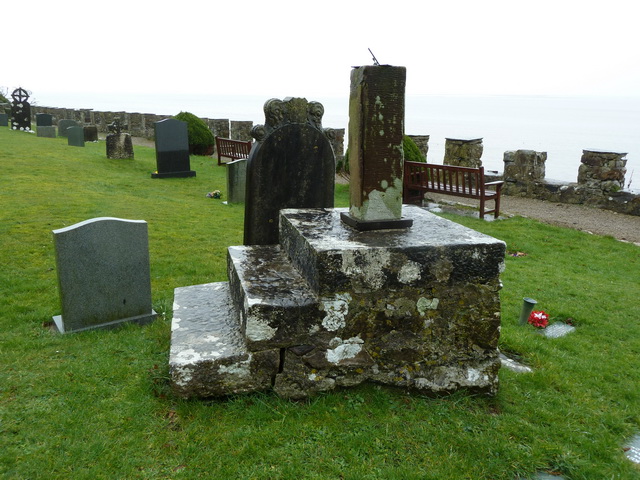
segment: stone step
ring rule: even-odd
[[[170,355],[169,359],[171,380],[175,394],[186,398],[218,396],[270,389],[279,367],[280,353],[278,349],[264,350],[260,352],[249,352],[239,321],[238,312],[234,307],[227,282],[220,282],[176,288],[174,292],[174,300]]]
[[[228,251],[228,270],[231,293],[234,303],[239,309],[240,320],[249,351],[257,351],[270,348],[282,348],[303,344],[309,340],[309,336],[315,334],[319,328],[320,319],[318,298],[278,245],[262,245],[258,246],[231,246]]]

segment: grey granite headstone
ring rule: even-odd
[[[196,172],[190,169],[189,147],[188,140],[188,131],[186,122],[170,118],[155,123],[155,141],[156,151],[157,171],[152,174],[152,178],[183,177],[191,177],[196,175]]]
[[[265,125],[258,125],[251,130],[256,142],[247,161],[244,241],[244,245],[278,244],[278,226],[280,210],[286,208],[333,208],[335,177],[335,157],[327,134],[321,124],[324,108],[319,102],[309,102],[303,98],[269,99],[264,105]]]
[[[228,203],[245,203],[246,179],[246,175],[247,159],[240,159],[226,163],[227,175],[227,191]]]
[[[37,135],[38,137],[55,138],[56,136],[56,127],[54,126],[37,126],[36,129]]]
[[[62,309],[62,314],[53,318],[56,326],[61,333],[100,328],[108,328],[127,322],[147,323],[153,321],[156,315],[151,306],[151,294],[147,223],[144,221],[102,217],[87,220],[71,226],[53,231],[59,291]]]
[[[79,126],[68,127],[66,133],[67,133],[68,143],[69,146],[84,147],[84,128]]]
[[[36,116],[36,125],[37,127],[44,126],[52,126],[53,124],[53,118],[51,114],[43,113],[37,113]]]
[[[65,137],[67,137],[67,129],[71,127],[75,127],[79,126],[79,125],[76,121],[68,119],[62,119],[58,121],[58,136]]]
[[[0,126],[8,127],[8,114],[4,113],[0,113]]]

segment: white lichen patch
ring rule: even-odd
[[[171,360],[173,365],[188,365],[196,363],[202,360],[202,354],[194,349],[189,347],[188,349],[184,349],[173,355]]]
[[[439,303],[439,298],[434,298],[428,299],[430,298],[420,297],[416,303],[416,307],[421,317],[426,315],[427,310],[437,310]]]
[[[247,359],[228,366],[222,365],[219,368],[219,373],[239,378],[246,378],[251,376],[250,366],[251,364],[252,357],[250,354]]]
[[[385,182],[386,186],[381,186],[382,190],[373,190],[368,193],[360,208],[352,207],[352,215],[365,221],[374,220],[379,220],[400,219],[402,216],[402,179],[394,178],[391,185],[387,179]]]
[[[322,326],[329,331],[335,331],[346,326],[346,320],[345,320],[349,310],[349,303],[352,298],[347,292],[343,294],[338,294],[333,298],[323,298],[321,301],[321,305],[326,314],[322,321]]]
[[[409,261],[402,266],[398,275],[398,280],[402,283],[408,284],[417,280],[421,279],[420,269],[420,265],[415,262]]]
[[[466,380],[471,384],[477,384],[479,380],[483,380],[481,381],[486,382],[488,381],[488,376],[480,371],[476,369],[470,367],[467,371]]]
[[[389,266],[391,259],[391,253],[385,249],[370,249],[365,252],[349,251],[344,251],[342,258],[342,263],[341,270],[349,277],[364,282],[365,286],[374,289],[379,289],[385,284],[385,275],[383,269]]]
[[[326,350],[326,357],[327,361],[334,364],[338,364],[344,360],[353,358],[361,352],[363,347],[363,340],[357,336],[348,339],[334,348]]]
[[[171,373],[172,379],[175,385],[183,387],[189,384],[192,379],[192,372],[190,366],[186,366],[174,365]]]
[[[175,316],[175,312],[174,314],[174,317],[172,318],[171,329],[172,332],[177,330],[180,329],[180,324],[181,320],[180,318]]]
[[[214,335],[208,335],[203,338],[203,341],[209,343],[216,342],[221,338]]]
[[[246,322],[246,338],[255,342],[273,339],[277,331],[276,329],[271,327],[267,321],[254,315],[248,315]]]

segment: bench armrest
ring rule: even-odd
[[[504,183],[504,181],[492,181],[494,182],[485,183],[485,186],[503,185]]]

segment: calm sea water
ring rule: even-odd
[[[482,158],[485,169],[503,171],[503,151],[521,149],[528,149],[547,152],[546,178],[575,183],[583,149],[595,149],[627,153],[626,188],[640,193],[640,98],[607,97],[507,96],[407,95],[405,129],[407,134],[430,135],[428,161],[441,164],[444,154],[445,138],[483,138],[484,152]],[[181,111],[188,111],[202,117],[252,121],[257,124],[264,123],[263,106],[268,97],[251,96],[127,94],[68,94],[34,92],[35,103],[45,106],[162,114],[175,114]],[[326,97],[309,95],[307,99],[319,101],[325,106],[323,127],[348,128],[348,97]]]

